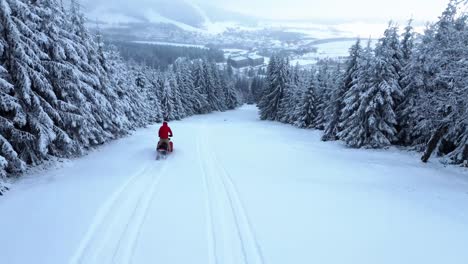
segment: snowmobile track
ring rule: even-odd
[[[101,207],[96,214],[92,223],[75,253],[69,262],[71,264],[79,264],[83,263],[87,264],[122,263],[131,263],[134,250],[140,234],[140,230],[145,221],[148,210],[154,197],[160,180],[167,170],[167,165],[161,166],[159,170],[156,170],[156,164],[149,162],[133,175],[117,189]]]
[[[206,192],[208,220],[208,236],[210,247],[211,263],[230,263],[261,264],[265,263],[261,250],[257,242],[254,234],[244,206],[231,177],[224,166],[218,159],[215,151],[209,149],[207,131],[203,126],[197,144],[200,161],[200,165],[204,180]]]
[[[201,145],[200,138],[197,138],[197,154],[199,161],[198,161],[203,177],[203,184],[205,196],[205,200],[206,204],[205,205],[207,224],[206,228],[207,230],[207,237],[209,249],[209,264],[217,264],[216,245],[216,238],[214,229],[214,225],[213,206],[211,202],[210,197],[208,193],[209,192],[209,188],[207,180],[207,174],[205,168],[203,164],[202,159]]]

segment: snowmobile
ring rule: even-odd
[[[173,147],[173,142],[171,141],[170,140],[169,145],[165,142],[158,142],[157,150],[157,154],[156,159],[158,160],[162,159],[166,159],[169,154],[173,152],[174,148]]]

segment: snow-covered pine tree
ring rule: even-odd
[[[239,95],[234,86],[234,83],[231,81],[227,81],[225,85],[225,103],[226,107],[228,110],[232,110],[239,106],[240,104],[240,99]]]
[[[325,130],[321,140],[326,141],[332,141],[338,139],[338,134],[341,130],[339,126],[340,124],[340,119],[342,115],[342,111],[344,107],[344,95],[353,85],[354,76],[355,76],[358,69],[358,60],[361,55],[362,51],[361,42],[359,38],[354,45],[350,49],[350,55],[348,60],[346,63],[346,69],[343,77],[337,78],[342,80],[339,87],[335,89],[331,96],[330,103],[328,107],[330,115],[325,126]]]
[[[415,143],[420,136],[415,129],[417,125],[423,118],[416,110],[417,99],[416,98],[423,84],[420,73],[422,73],[422,65],[419,63],[420,55],[412,56],[415,51],[414,37],[415,35],[411,19],[407,25],[403,34],[401,43],[402,53],[402,69],[400,75],[400,85],[402,89],[403,97],[400,103],[397,107],[398,127],[398,140],[401,145],[410,145]],[[423,144],[421,142],[416,145]]]
[[[279,121],[280,114],[279,112],[280,108],[280,104],[284,96],[285,90],[287,86],[288,80],[288,69],[289,65],[287,60],[283,58],[275,56],[271,58],[270,63],[268,67],[268,78],[266,86],[263,95],[262,99],[259,104],[260,114],[260,118],[263,120],[268,120]]]
[[[197,105],[196,111],[198,114],[202,114],[207,113],[211,111],[209,102],[208,101],[206,92],[207,82],[207,74],[205,73],[205,69],[204,64],[202,60],[196,60],[192,66],[192,77],[194,88],[196,92],[195,95],[199,95],[196,99],[198,107]]]
[[[367,109],[368,98],[363,97],[370,90],[372,85],[373,69],[375,62],[369,40],[368,46],[364,51],[359,53],[357,57],[357,69],[351,77],[351,87],[343,96],[343,102],[344,106],[341,112],[340,122],[339,127],[343,129],[337,135],[342,140],[349,146],[358,148],[366,145],[368,141],[367,137],[369,124]]]
[[[129,86],[134,86],[138,93],[140,93],[148,107],[148,110],[144,112],[147,114],[146,118],[149,123],[161,122],[163,119],[163,114],[162,116],[160,97],[161,99],[161,90],[162,90],[159,86],[159,73],[154,70],[147,67],[141,65],[131,64],[129,67],[130,74],[134,83]]]
[[[186,88],[193,106],[193,112],[196,114],[200,114],[207,113],[209,106],[208,102],[206,98],[202,93],[200,87],[195,85],[194,81],[191,76],[194,75],[189,71],[185,72],[184,72],[186,80],[186,84],[187,88]],[[188,62],[185,64],[188,69],[190,69],[191,64],[192,63]]]
[[[46,72],[46,77],[50,83],[56,98],[48,101],[48,106],[44,107],[45,111],[51,116],[55,126],[54,128],[57,134],[57,139],[49,147],[49,153],[55,156],[70,157],[83,152],[83,142],[87,142],[87,136],[84,132],[83,126],[87,123],[91,123],[92,115],[90,112],[86,112],[86,99],[79,87],[78,76],[84,73],[77,66],[78,62],[82,60],[77,51],[82,49],[75,43],[74,36],[67,31],[70,23],[60,4],[55,0],[43,0],[31,2],[31,9],[40,17],[38,24],[38,29],[41,33],[41,48],[49,57],[40,61]]]
[[[281,101],[280,102],[278,113],[278,118],[277,116],[278,121],[288,124],[289,122],[292,118],[294,114],[295,107],[295,103],[296,99],[295,96],[297,92],[298,88],[296,85],[288,80],[284,90],[284,95]]]
[[[17,99],[14,95],[14,86],[8,81],[9,77],[8,73],[2,65],[0,65],[0,194],[2,191],[1,181],[7,174],[21,173],[25,168],[25,164],[18,156],[18,154],[13,147],[10,142],[21,140],[24,132],[15,128],[25,122],[25,114],[22,109],[22,107]],[[0,57],[3,62],[4,41],[0,39]]]
[[[216,64],[209,62],[206,59],[203,63],[203,74],[205,75],[206,85],[203,90],[208,102],[210,106],[210,111],[219,111],[223,110],[221,98],[218,98],[220,87],[220,83],[218,71]]]
[[[401,52],[397,29],[398,28],[391,24],[384,34],[384,37],[380,39],[375,51],[375,55],[370,66],[360,66],[352,88],[345,94],[345,107],[342,116],[342,124],[343,130],[339,135],[350,147],[363,147],[378,148],[387,147],[397,140],[396,133],[397,135],[396,127],[397,123],[395,110],[396,106],[396,102],[400,99],[402,95],[399,83],[400,78],[399,71],[401,68]],[[369,51],[363,58],[368,62],[368,57]],[[367,70],[371,70],[370,75]]]
[[[457,14],[457,1],[451,1],[438,22],[430,27],[426,32],[422,43],[418,48],[418,52],[422,53],[424,61],[424,72],[422,76],[424,81],[424,90],[419,95],[421,99],[417,105],[418,111],[423,112],[424,118],[418,125],[417,129],[428,138],[426,149],[422,159],[427,162],[433,151],[437,150],[439,154],[448,155],[450,162],[458,164],[468,164],[468,138],[466,112],[468,98],[467,93],[468,64],[465,59],[468,55],[467,18],[466,14]]]
[[[180,58],[175,61],[173,67],[174,73],[176,78],[177,84],[180,90],[181,96],[181,102],[184,112],[187,116],[191,116],[195,114],[196,108],[196,102],[194,93],[195,91],[192,80],[190,77],[190,73],[189,66],[190,61],[184,58]]]
[[[296,65],[294,70],[296,73],[291,76],[294,76],[293,83],[294,81],[295,86],[292,93],[292,99],[290,103],[290,111],[288,115],[287,123],[292,124],[296,124],[296,122],[300,120],[301,116],[301,109],[304,97],[304,93],[305,94],[308,88],[310,79],[315,75],[314,71],[310,72],[302,69]]]
[[[334,97],[337,93],[336,91],[341,87],[343,86],[342,82],[343,75],[344,77],[344,72],[342,71],[343,65],[341,62],[337,62],[336,67],[333,67],[330,71],[330,80],[329,85],[330,89],[326,92],[326,100],[324,106],[324,110],[323,112],[324,118],[323,122],[324,126],[324,130],[328,125],[331,121],[333,117],[334,111],[335,110],[333,106],[334,106],[332,102],[334,102]]]
[[[165,77],[164,78],[164,84],[162,88],[161,106],[163,114],[163,117],[165,121],[171,121],[176,119],[175,115],[174,114],[174,107],[173,94],[172,87],[169,80]]]
[[[125,63],[115,47],[110,46],[104,54],[107,62],[106,68],[110,79],[110,83],[116,92],[119,99],[118,105],[121,111],[129,121],[129,129],[133,130],[137,127],[141,127],[151,122],[150,118],[151,114],[155,109],[150,107],[149,100],[147,100],[145,87],[141,88],[136,86],[135,77],[133,73]]]
[[[298,106],[302,101],[302,89],[301,85],[303,85],[301,81],[301,72],[299,64],[295,64],[297,65],[293,67],[288,67],[288,76],[287,83],[283,98],[280,103],[280,108],[278,112],[278,118],[281,122],[290,124],[294,124],[298,120],[296,115]],[[289,60],[287,63],[289,64]]]
[[[173,117],[175,120],[179,120],[187,116],[186,115],[181,99],[182,96],[180,90],[175,74],[171,71],[169,71],[166,78],[169,83],[171,87],[171,94],[172,98],[171,99],[173,103],[172,107],[172,111]]]
[[[262,92],[264,88],[265,82],[265,78],[260,76],[255,76],[252,80],[250,86],[250,90],[252,94],[253,98],[252,97],[253,101],[252,103],[257,103],[257,105],[260,101],[262,96]]]
[[[315,128],[315,122],[318,114],[317,90],[318,82],[316,76],[312,74],[312,76],[307,89],[302,98],[302,101],[297,109],[297,120],[295,123],[295,125],[301,128]]]
[[[228,109],[226,105],[227,97],[228,79],[227,79],[225,74],[223,74],[223,70],[222,72],[215,63],[212,63],[212,66],[216,83],[216,87],[217,87],[215,91],[216,97],[219,102],[219,105],[220,111],[224,111]]]
[[[57,137],[53,120],[57,114],[51,106],[49,102],[56,102],[56,97],[50,84],[46,77],[47,73],[45,68],[41,66],[41,61],[49,58],[39,47],[43,41],[42,35],[38,30],[39,17],[33,13],[31,6],[18,0],[7,1],[1,0],[0,12],[1,34],[4,37],[4,43],[3,59],[1,63],[9,74],[14,88],[14,93],[18,100],[24,114],[18,127],[21,131],[21,137],[9,142],[18,153],[22,160],[32,164],[37,164],[48,154],[48,148]]]
[[[331,77],[331,60],[327,59],[320,62],[318,70],[317,79],[317,90],[316,94],[317,102],[317,114],[315,122],[314,127],[320,130],[324,130],[326,123],[326,110],[327,106],[330,102],[331,92],[333,89],[333,83]]]
[[[125,123],[126,119],[120,118],[125,115],[119,111],[118,104],[117,95],[109,83],[109,79],[105,67],[105,58],[101,52],[99,45],[85,27],[85,19],[83,15],[80,11],[80,5],[76,0],[72,0],[70,4],[70,9],[67,14],[71,22],[67,30],[73,34],[75,42],[81,47],[82,54],[79,63],[81,71],[85,74],[81,76],[82,86],[88,98],[92,100],[91,108],[98,125],[103,131],[97,134],[93,140],[93,144],[99,144],[126,134],[127,132],[125,128],[128,124]]]
[[[402,56],[401,60],[404,66],[409,63],[409,62],[412,57],[415,46],[414,40],[415,36],[414,28],[412,24],[414,19],[410,19],[402,35],[401,45],[401,50]]]

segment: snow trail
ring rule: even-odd
[[[235,225],[235,228],[229,228],[232,232],[237,231],[236,234],[240,242],[242,257],[243,255],[243,262],[232,262],[235,263],[249,263],[260,264],[264,263],[263,257],[260,248],[252,231],[252,227],[249,222],[248,217],[240,199],[239,195],[234,186],[230,176],[223,164],[219,160],[215,148],[208,148],[209,144],[208,138],[210,134],[204,123],[201,130],[203,144],[205,152],[203,156],[207,161],[208,166],[213,166],[213,174],[209,175],[214,182],[219,184],[214,187],[219,190],[222,190],[221,195],[226,196],[228,203],[221,206],[223,208],[229,208],[232,214]],[[229,259],[225,259],[219,263],[229,263]],[[215,198],[221,198],[219,197],[213,197],[209,200],[223,200],[221,199],[212,199]],[[227,249],[232,251],[232,248]],[[228,239],[225,236],[224,239]]]
[[[197,139],[197,149],[198,163],[200,167],[202,174],[204,191],[205,195],[205,203],[206,217],[207,225],[206,223],[208,245],[209,251],[209,264],[218,264],[218,258],[216,244],[216,239],[214,223],[213,209],[212,200],[209,194],[210,190],[208,183],[207,174],[206,169],[203,163],[202,158],[203,157],[201,149],[202,139],[201,141],[202,136],[202,132],[198,132]]]
[[[36,263],[41,264],[129,264],[161,263],[180,264],[257,264],[312,263],[335,264],[343,263],[382,264],[446,263],[465,264],[468,254],[464,246],[468,243],[468,172],[452,167],[445,168],[436,162],[421,164],[416,154],[395,150],[357,150],[345,148],[340,142],[324,143],[320,141],[320,133],[271,122],[259,122],[256,108],[247,106],[234,111],[194,117],[169,123],[174,133],[175,152],[166,160],[155,161],[158,125],[136,131],[134,135],[107,145],[85,157],[65,163],[62,167],[22,179],[0,202],[0,228],[0,253],[3,262],[10,264]]]
[[[77,251],[70,261],[70,264],[101,263],[130,263],[137,240],[148,210],[157,189],[157,185],[167,170],[167,164],[163,165],[157,172],[155,163],[146,166],[137,173],[132,176],[104,205],[98,212],[87,234],[81,243]]]

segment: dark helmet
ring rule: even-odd
[[[164,120],[163,125],[168,125],[168,123],[169,122],[165,121]]]

